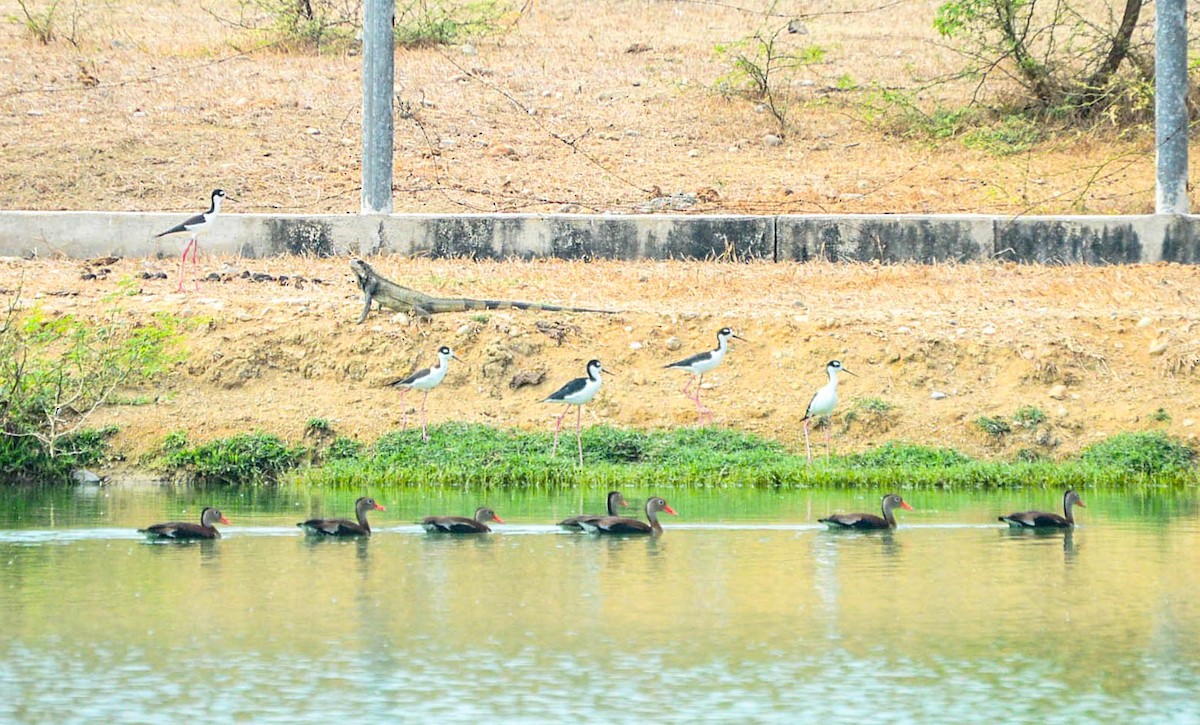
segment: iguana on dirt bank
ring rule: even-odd
[[[481,300],[462,298],[444,298],[434,297],[399,285],[381,276],[364,260],[354,258],[349,264],[363,293],[364,303],[362,313],[357,321],[359,325],[367,318],[373,301],[384,307],[402,312],[426,317],[439,313],[473,310],[516,309],[546,311],[559,311],[616,314],[611,310],[569,307],[515,301]]]

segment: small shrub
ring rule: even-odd
[[[328,460],[343,460],[356,458],[360,457],[364,449],[364,445],[360,441],[344,436],[337,436],[329,446],[324,454],[324,458]]]
[[[896,406],[880,398],[870,397],[857,399],[853,404],[853,407],[866,413],[879,414],[885,414],[891,412]]]
[[[974,129],[963,135],[961,143],[968,148],[979,149],[995,156],[1006,156],[1022,153],[1029,150],[1041,140],[1042,126],[1031,119],[1020,116],[1006,116],[993,125]]]
[[[1155,412],[1150,415],[1150,420],[1154,422],[1165,423],[1169,423],[1173,419],[1168,412],[1160,406]]]
[[[99,429],[83,429],[62,437],[57,453],[53,456],[33,438],[0,436],[0,472],[7,478],[26,482],[49,483],[68,482],[74,469],[95,463],[103,459],[109,452],[109,440],[118,430],[114,425]]]
[[[363,9],[362,0],[238,0],[239,17],[229,23],[267,37],[283,49],[325,51],[339,51],[357,43],[361,34]],[[399,0],[396,5],[393,25],[396,44],[411,47],[460,43],[470,38],[503,32],[510,24],[514,11],[510,3],[502,0]]]
[[[1082,461],[1102,466],[1120,468],[1130,473],[1154,475],[1191,466],[1197,458],[1197,452],[1186,444],[1159,431],[1117,434],[1086,449],[1080,457]]]
[[[632,430],[602,426],[587,430],[585,438],[585,455],[594,460],[615,463],[634,463],[643,461],[647,457],[649,438],[643,433]]]
[[[23,17],[14,16],[10,18],[13,22],[22,24],[31,37],[41,44],[47,45],[55,39],[55,14],[58,8],[59,0],[52,0],[48,5],[45,10],[39,11],[30,8],[27,0],[16,0]]]
[[[846,459],[850,465],[862,468],[875,468],[894,467],[915,468],[946,467],[971,463],[973,459],[951,448],[935,448],[899,442],[888,442],[881,446],[867,451],[850,455]]]
[[[1020,448],[1015,455],[1015,461],[1023,463],[1037,463],[1049,460],[1045,454],[1035,449],[1029,448]]]
[[[6,396],[0,409],[0,435],[33,440],[44,450],[46,461],[61,455],[74,456],[76,440],[94,411],[109,402],[115,391],[156,378],[178,357],[169,351],[178,339],[178,322],[170,315],[157,315],[153,325],[124,319],[119,310],[109,310],[99,322],[68,315],[52,316],[37,308],[26,311],[19,310],[19,292],[8,300],[8,306],[0,321],[0,388]],[[9,448],[14,452],[26,450],[23,444]]]
[[[878,433],[886,432],[894,425],[896,418],[894,405],[885,400],[875,397],[867,397],[854,400],[842,418],[844,432],[849,430],[856,422],[867,430]]]
[[[1023,428],[1030,429],[1035,428],[1045,422],[1047,416],[1042,410],[1034,406],[1023,406],[1014,413],[1013,419],[1014,423]]]
[[[174,431],[166,435],[161,445],[162,450],[166,452],[171,452],[183,450],[187,447],[188,443],[187,433],[183,431]]]
[[[275,436],[262,433],[238,434],[228,439],[219,439],[193,448],[181,447],[168,452],[164,461],[166,467],[196,483],[205,484],[232,484],[274,482],[280,473],[295,466],[305,451],[301,446],[291,447]]]
[[[401,46],[414,47],[460,43],[470,38],[496,34],[503,29],[503,19],[512,11],[508,3],[497,0],[472,0],[468,2],[452,2],[448,0],[401,0],[397,5],[395,20],[396,43]]]
[[[1000,417],[980,416],[974,422],[975,426],[993,438],[1000,438],[1012,432],[1011,426],[1007,421]]]
[[[321,418],[311,418],[306,422],[305,435],[323,435],[331,433],[333,429],[331,424],[327,419]]]
[[[790,100],[789,85],[799,69],[822,62],[828,51],[819,45],[812,44],[789,47],[791,20],[773,28],[761,27],[752,35],[734,43],[717,45],[714,49],[717,54],[730,55],[732,70],[717,80],[717,88],[727,93],[743,95],[761,101],[782,127],[787,127],[787,105]]]

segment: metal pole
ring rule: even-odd
[[[1187,59],[1186,0],[1158,0],[1155,4],[1156,21],[1155,34],[1155,65],[1156,167],[1157,180],[1156,209],[1157,214],[1188,214],[1187,178],[1188,174],[1188,123],[1186,103],[1187,89]]]
[[[361,214],[386,214],[392,212],[393,148],[394,123],[393,112],[394,64],[394,0],[365,0],[363,22],[363,60],[362,181]]]

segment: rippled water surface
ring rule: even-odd
[[[604,491],[476,494],[438,491],[372,491],[389,510],[372,515],[376,533],[370,541],[308,541],[293,524],[312,515],[346,515],[355,493],[260,488],[218,492],[155,490],[0,490],[0,722],[144,722],[166,718],[288,723],[359,714],[368,721],[477,717],[528,721],[594,717],[599,710],[609,719],[856,722],[880,716],[891,722],[1198,722],[1200,718],[1200,510],[1196,495],[1086,492],[1080,527],[1071,533],[1010,533],[994,517],[1011,510],[1055,508],[1059,493],[1039,490],[986,494],[904,493],[914,506],[893,534],[832,533],[815,520],[829,512],[877,509],[879,492],[660,491],[679,512],[660,539],[602,538],[561,532],[548,524],[567,514],[600,509]],[[194,518],[211,501],[233,521],[220,542],[149,545],[134,530],[157,521]],[[428,513],[468,513],[478,503],[488,503],[510,522],[484,538],[429,537],[411,522]]]

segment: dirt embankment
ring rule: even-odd
[[[308,279],[300,286],[237,277],[224,282],[202,282],[200,293],[176,295],[174,278],[141,280],[143,270],[174,272],[170,262],[119,260],[95,280],[83,280],[83,262],[7,260],[0,264],[0,287],[53,314],[99,315],[115,306],[135,320],[165,311],[189,320],[183,343],[187,358],[154,386],[122,398],[142,402],[101,408],[91,423],[120,425],[116,446],[133,457],[156,446],[169,431],[182,430],[195,442],[258,429],[298,441],[310,418],[327,418],[338,433],[369,441],[401,424],[400,395],[384,383],[434,361],[436,347],[449,344],[466,363],[452,366],[444,384],[428,396],[430,422],[457,420],[533,429],[548,426],[558,407],[538,402],[596,357],[615,370],[584,419],[649,429],[696,424],[695,406],[678,392],[687,377],[662,365],[715,345],[715,331],[728,324],[749,342],[734,341],[726,363],[705,377],[703,395],[718,424],[804,446],[799,424],[811,393],[825,382],[825,362],[839,358],[857,377],[844,377],[833,433],[838,450],[859,449],[891,440],[953,446],[977,455],[1010,456],[1023,447],[1059,457],[1119,431],[1159,429],[1194,440],[1200,415],[1200,269],[1173,265],[1089,268],[982,265],[932,266],[567,262],[505,263],[387,259],[375,261],[378,271],[402,284],[435,294],[602,306],[622,310],[616,315],[507,311],[444,314],[422,321],[385,311],[356,326],[360,300],[345,259],[204,260],[203,271],[240,270]],[[1039,409],[1046,420],[997,439],[973,424],[981,416],[1012,416],[1025,405]],[[514,388],[514,378],[531,374],[544,382]]]

